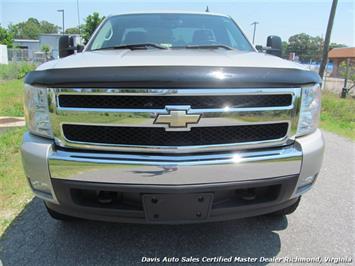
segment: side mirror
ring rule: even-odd
[[[263,46],[261,45],[256,45],[255,48],[256,48],[258,52],[263,52]]]
[[[267,44],[266,53],[280,57],[281,57],[282,47],[282,42],[280,37],[278,36],[268,36],[267,40]]]
[[[74,54],[75,50],[78,52],[81,52],[84,48],[84,46],[80,45],[74,46],[74,38],[70,36],[66,35],[64,35],[59,38],[59,57],[61,58]]]
[[[83,51],[84,47],[84,45],[82,45],[78,44],[77,47],[77,51],[78,53]]]

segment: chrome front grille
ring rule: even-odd
[[[265,147],[286,145],[292,143],[297,126],[301,88],[272,88],[238,89],[234,88],[202,89],[132,89],[128,88],[116,89],[86,89],[74,88],[72,89],[50,89],[49,97],[52,126],[56,144],[63,147],[104,150],[112,150],[138,152],[180,153],[203,152]],[[154,123],[158,115],[168,115],[170,111],[184,109],[187,116],[200,115],[198,123],[188,125],[182,129],[172,129],[165,125]]]

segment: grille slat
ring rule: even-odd
[[[67,140],[76,142],[97,143],[120,145],[137,145],[160,146],[192,146],[235,143],[250,142],[277,139],[283,138],[287,133],[288,127],[288,123],[276,123],[274,124],[248,125],[217,127],[196,127],[191,129],[191,131],[167,131],[163,128],[148,127],[144,128],[138,127],[125,127],[103,126],[77,125],[67,124],[63,125],[63,131]]]
[[[239,95],[195,96],[141,96],[107,95],[84,95],[59,95],[59,104],[61,107],[76,108],[97,108],[118,109],[122,108],[129,109],[164,109],[166,105],[189,105],[193,108],[197,108],[201,109],[208,108],[223,108],[227,106],[231,107],[242,108],[288,106],[292,103],[292,94],[278,94],[256,95]]]

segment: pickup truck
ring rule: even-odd
[[[215,221],[268,214],[282,217],[295,211],[303,194],[313,186],[321,167],[324,148],[324,140],[318,126],[320,110],[320,94],[321,80],[318,75],[298,64],[280,58],[281,38],[270,35],[262,52],[256,49],[231,17],[213,13],[152,12],[123,14],[106,17],[85,46],[74,45],[70,36],[62,36],[59,42],[61,58],[43,64],[25,77],[25,112],[28,129],[24,136],[21,150],[25,174],[35,195],[43,200],[50,215],[58,220],[70,220],[74,218],[137,223],[166,223],[170,224]]]

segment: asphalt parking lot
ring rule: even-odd
[[[229,257],[295,257],[354,257],[355,240],[354,235],[354,203],[355,143],[330,133],[325,133],[326,143],[326,152],[323,167],[315,187],[304,196],[296,213],[281,219],[266,217],[259,217],[223,222],[194,225],[182,225],[176,226],[117,224],[83,221],[65,224],[49,218],[41,201],[35,198],[16,219],[0,239],[0,259],[4,265],[108,265],[119,264],[126,265],[137,264],[145,257],[195,257],[199,258],[220,256]],[[268,263],[259,261],[260,266]]]

